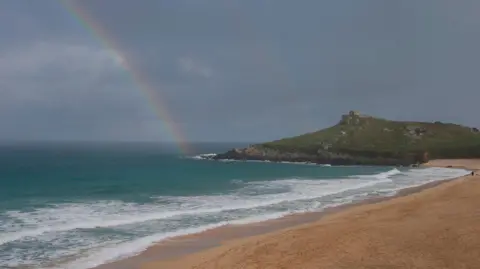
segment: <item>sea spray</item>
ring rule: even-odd
[[[154,243],[171,237],[199,232],[228,224],[241,224],[277,218],[293,213],[322,210],[326,208],[375,196],[389,196],[401,189],[426,183],[467,174],[466,170],[438,168],[418,168],[412,169],[385,167],[329,167],[275,163],[239,162],[234,165],[151,154],[116,153],[111,155],[85,154],[74,155],[67,158],[55,155],[21,158],[5,167],[9,169],[3,175],[5,180],[0,191],[0,267],[23,268],[51,268],[82,269],[136,254]]]

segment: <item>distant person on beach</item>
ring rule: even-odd
[[[471,173],[471,176],[474,176],[475,174],[473,170]]]

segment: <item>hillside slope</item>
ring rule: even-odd
[[[425,162],[429,159],[456,158],[480,158],[480,133],[478,129],[449,123],[410,122],[392,121],[374,117],[362,115],[351,110],[348,114],[343,115],[339,123],[331,127],[319,131],[298,136],[261,144],[254,145],[243,149],[234,149],[225,153],[216,155],[213,159],[260,160],[277,161],[310,162],[322,164],[344,165],[351,164],[386,165],[408,165]]]

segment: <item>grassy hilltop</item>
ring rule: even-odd
[[[433,122],[414,122],[394,121],[363,115],[353,111],[346,115],[343,115],[339,123],[331,127],[315,132],[275,141],[251,146],[245,149],[236,149],[217,156],[218,158],[268,160],[275,161],[307,161],[319,163],[344,164],[402,164],[402,165],[425,162],[429,159],[450,158],[480,158],[480,133],[478,129],[449,123]]]

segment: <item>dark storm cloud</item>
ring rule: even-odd
[[[169,107],[171,116],[191,140],[261,141],[314,130],[336,123],[340,114],[352,109],[389,118],[453,121],[471,125],[480,125],[475,112],[479,97],[480,21],[475,12],[480,6],[476,1],[384,1],[376,0],[354,1],[187,1],[76,1],[77,7],[90,14],[120,49],[125,58],[111,53],[55,1],[44,1],[31,5],[21,1],[1,1],[0,74],[1,79],[0,138],[51,139],[117,139],[140,140],[171,139],[164,125],[154,114],[139,86],[139,82],[155,89]],[[140,81],[133,81],[122,66],[126,63],[141,76]]]

